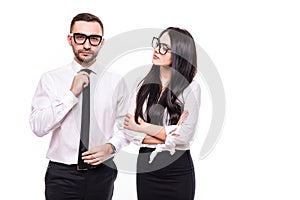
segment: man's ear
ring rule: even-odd
[[[67,38],[67,40],[70,46],[72,45],[72,36],[68,35]]]
[[[103,37],[100,45],[100,48],[104,45],[105,41],[105,39]]]

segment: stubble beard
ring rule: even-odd
[[[84,50],[78,50],[76,51],[73,47],[73,52],[75,56],[75,57],[81,64],[82,65],[90,65],[94,63],[98,54],[98,52],[96,52],[89,50],[89,52],[91,56],[87,57],[80,56],[80,53]]]

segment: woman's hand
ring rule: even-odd
[[[165,142],[161,140],[151,136],[147,135],[142,142],[144,144],[162,144]]]
[[[183,122],[187,117],[189,113],[187,112],[189,111],[184,111],[181,115],[177,123],[177,125],[181,125]]]
[[[149,136],[153,136],[151,137],[146,139],[143,143],[153,143],[159,143],[162,141],[164,142],[166,139],[166,135],[165,128],[162,126],[161,126],[150,124],[146,122],[139,117],[137,121],[141,124],[137,124],[134,119],[134,116],[130,114],[127,114],[124,121],[124,128],[132,131],[141,132],[146,134]],[[189,114],[188,111],[184,111],[181,115],[179,120],[177,124],[178,126],[182,124]],[[172,133],[172,136],[178,137],[180,135],[176,133]],[[154,142],[153,138],[160,140],[155,142]]]
[[[146,122],[139,117],[138,120],[139,124],[136,123],[133,115],[129,114],[127,114],[124,120],[124,128],[132,131],[144,133],[148,135],[149,136],[155,137],[156,139],[160,140],[159,144],[160,143],[166,139],[166,135],[165,130],[163,126],[154,125]],[[150,139],[151,142],[155,140]]]
[[[141,124],[138,124],[136,123],[133,115],[129,114],[127,114],[124,121],[124,128],[129,130],[139,132],[143,132],[143,127],[145,123],[139,116],[138,121]]]

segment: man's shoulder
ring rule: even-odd
[[[67,64],[60,66],[61,67],[54,68],[46,72],[48,74],[55,74],[59,73],[59,74],[63,72],[71,71],[72,69],[72,68],[71,64]]]
[[[50,70],[43,73],[41,77],[41,78],[52,77],[58,77],[65,76],[70,73],[72,72],[72,68],[71,64],[65,64],[67,65],[63,65],[59,67],[51,69]]]
[[[108,88],[112,90],[112,91],[116,89],[117,88],[121,89],[120,88],[124,89],[126,86],[126,82],[123,77],[123,76],[117,73],[115,73],[110,71],[106,71],[102,73],[96,78],[98,78],[97,83],[97,87],[100,88]]]
[[[115,72],[110,71],[106,71],[102,73],[101,74],[99,77],[99,79],[101,79],[111,82],[111,81],[115,82],[116,81],[118,82],[122,80],[123,79],[122,75],[119,74]]]

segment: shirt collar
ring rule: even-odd
[[[83,67],[74,60],[73,60],[71,65],[72,65],[73,70],[77,73],[81,70],[85,68]],[[92,73],[96,74],[95,63],[88,68],[89,69],[93,72]]]

